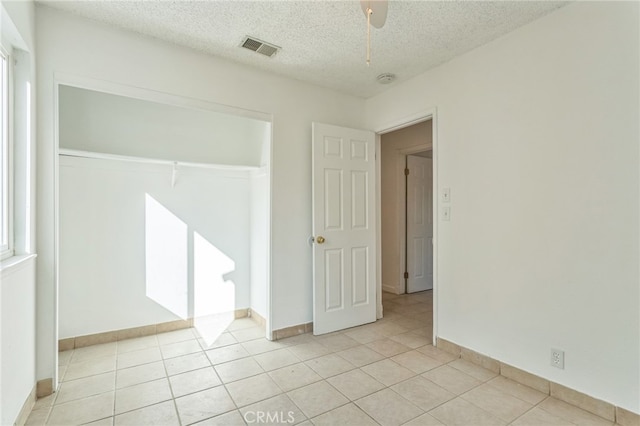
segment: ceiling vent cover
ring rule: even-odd
[[[241,45],[243,47],[269,57],[271,57],[281,48],[272,44],[265,42],[253,37],[247,36]]]

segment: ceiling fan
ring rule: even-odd
[[[371,48],[370,37],[370,32],[371,26],[379,29],[383,27],[386,21],[388,6],[388,0],[360,0],[361,7],[367,19],[367,57],[366,61],[368,67],[370,64],[370,52]]]

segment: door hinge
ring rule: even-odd
[[[406,177],[407,176],[411,173],[410,172],[408,168],[405,168],[404,172]]]
[[[409,279],[409,275],[408,272],[404,272],[404,279]]]

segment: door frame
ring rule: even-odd
[[[432,120],[432,143],[430,147],[432,151],[433,165],[433,230],[433,342],[435,346],[438,334],[438,295],[439,291],[438,270],[438,228],[439,216],[438,171],[437,110],[435,107],[403,118],[397,119],[374,129],[376,136],[376,153],[381,156],[381,135],[429,120]],[[377,278],[377,319],[383,318],[382,294],[382,277],[381,214],[382,210],[381,195],[381,157],[376,162],[376,242],[378,255],[376,260]],[[428,150],[429,144],[425,144],[398,151],[409,154]],[[404,269],[405,252],[401,256],[401,270]],[[401,234],[401,245],[406,239],[406,235]],[[401,187],[398,192],[403,192],[404,183],[400,183]],[[401,203],[397,203],[399,209],[404,210]]]

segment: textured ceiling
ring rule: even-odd
[[[371,67],[366,67],[366,19],[357,0],[333,1],[171,1],[157,0],[135,1],[55,1],[43,0],[38,3],[181,45],[186,46],[239,63],[365,98],[380,93],[392,85],[379,85],[375,77],[386,72],[397,74],[397,81],[403,81],[496,38],[563,6],[566,2],[540,1],[389,1],[387,22],[382,29],[371,28],[372,50]],[[271,58],[239,47],[247,34],[283,48]]]

